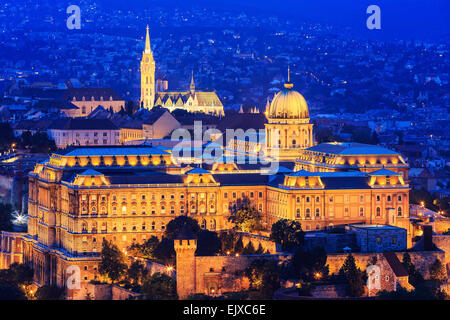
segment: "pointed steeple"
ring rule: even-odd
[[[150,41],[149,32],[149,28],[148,24],[146,28],[146,32],[145,49],[145,53],[149,53],[151,52]]]
[[[194,74],[192,69],[192,74],[191,78],[190,89],[191,94],[194,94],[195,93],[195,89]]]

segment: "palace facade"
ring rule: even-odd
[[[35,280],[39,285],[54,284],[64,287],[68,278],[68,266],[80,267],[82,281],[96,280],[98,276],[97,268],[103,239],[112,240],[124,253],[132,243],[141,243],[153,236],[162,236],[168,223],[177,216],[186,215],[198,221],[201,228],[219,231],[233,227],[229,219],[235,207],[245,198],[262,214],[264,228],[269,231],[272,224],[281,219],[290,219],[300,222],[304,230],[310,231],[357,223],[392,225],[405,228],[411,236],[409,220],[409,186],[407,182],[407,168],[399,155],[387,153],[377,147],[364,147],[352,158],[359,159],[361,152],[372,151],[366,156],[380,166],[372,171],[360,166],[341,167],[342,161],[337,161],[334,171],[311,168],[307,171],[300,167],[309,163],[321,165],[316,159],[309,158],[311,150],[324,153],[316,156],[337,159],[338,150],[320,149],[318,145],[313,147],[312,128],[305,99],[288,84],[270,104],[266,135],[280,137],[274,146],[271,138],[266,139],[270,161],[284,161],[276,173],[269,174],[260,163],[250,164],[219,156],[212,163],[202,164],[202,158],[186,163],[177,158],[172,147],[128,146],[73,147],[52,154],[49,160],[37,165],[29,175],[28,233],[21,238],[23,261],[32,265],[35,271]],[[296,164],[291,160],[291,166],[283,166],[289,159],[298,159]],[[275,150],[280,158],[274,158],[270,150]],[[402,170],[390,165],[395,162]],[[195,144],[189,143],[190,148],[197,148]],[[4,241],[11,242],[4,236]]]

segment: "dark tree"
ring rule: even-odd
[[[159,244],[156,248],[154,252],[154,254],[155,258],[159,260],[165,264],[172,265],[175,263],[175,256],[174,243],[172,239],[164,238],[163,237],[161,241]]]
[[[312,280],[316,278],[319,273],[320,278],[324,278],[328,276],[328,267],[326,266],[327,256],[325,249],[322,247],[318,247],[311,250],[305,250],[302,248],[297,249],[293,257],[292,262],[293,268],[296,275],[301,279],[308,281]]]
[[[343,274],[347,282],[347,294],[351,297],[361,297],[364,293],[364,275],[362,271],[357,267],[353,255],[349,254],[346,259],[342,267],[341,268],[340,273]]]
[[[228,231],[220,233],[219,237],[221,241],[221,250],[222,254],[231,254],[235,253],[235,245],[238,238],[237,233],[233,230],[228,230]]]
[[[34,273],[32,268],[25,264],[14,263],[10,265],[9,269],[12,273],[12,281],[18,285],[19,286],[25,285],[26,286],[32,284],[33,280]]]
[[[265,300],[272,299],[274,294],[276,290],[280,288],[280,282],[279,271],[276,262],[272,260],[263,259],[259,259],[252,262],[249,267],[245,268],[245,276],[249,279],[250,283],[250,288],[252,291],[250,297],[253,299],[263,299]]]
[[[186,223],[188,226],[194,234],[197,234],[200,230],[197,220],[191,218],[186,216],[178,216],[167,224],[165,232],[165,237],[173,240],[180,232],[182,228]]]
[[[272,225],[270,238],[277,243],[281,244],[283,250],[290,251],[300,246],[303,242],[304,236],[304,232],[302,231],[301,224],[298,222],[286,219],[281,219]]]
[[[15,141],[14,133],[9,123],[5,122],[0,122],[0,153],[4,153],[6,151],[10,150],[12,147],[12,145]]]
[[[134,243],[130,246],[129,251],[130,255],[137,257],[148,259],[154,259],[155,257],[154,253],[160,242],[158,238],[155,236],[151,236],[147,241],[142,244],[138,244]]]
[[[448,280],[447,272],[445,267],[439,259],[436,259],[434,263],[430,266],[430,271],[429,269],[430,274],[430,278],[435,284],[435,286],[439,286],[444,283]]]
[[[125,110],[127,114],[127,115],[131,116],[139,109],[139,105],[135,105],[137,104],[133,101],[127,101],[126,103]]]
[[[409,279],[409,283],[415,287],[416,287],[421,284],[425,281],[422,275],[421,275],[419,271],[417,271],[414,265],[411,260],[411,258],[408,252],[404,252],[403,259],[402,263],[407,271],[408,273]]]
[[[99,265],[98,270],[100,274],[109,278],[113,283],[121,279],[125,274],[127,270],[127,265],[125,262],[125,258],[122,252],[121,253],[117,246],[110,241],[106,241],[104,238],[102,245],[102,251],[101,253],[102,259]]]
[[[237,229],[244,232],[249,232],[258,231],[262,230],[262,216],[260,212],[256,208],[248,199],[242,199],[237,205],[235,210],[232,210],[232,214],[230,217],[231,222],[235,223]]]
[[[1,284],[0,282],[0,300],[26,300],[26,297],[24,292],[19,287],[12,285],[13,286],[9,285]]]
[[[19,143],[22,148],[27,149],[34,153],[51,153],[56,150],[56,146],[54,140],[50,139],[45,132],[38,132],[32,135],[30,131],[25,131],[22,135]]]
[[[12,216],[13,210],[11,204],[1,203],[0,204],[0,231],[13,231],[13,226],[12,221],[13,217]]]
[[[142,279],[147,275],[147,270],[146,270],[144,265],[141,261],[137,260],[132,262],[132,263],[128,269],[127,273],[127,277],[130,283],[134,284],[138,284],[137,285],[142,283]]]
[[[411,291],[409,291],[402,287],[398,286],[396,291],[391,291],[389,292],[385,290],[381,291],[377,294],[377,299],[382,300],[443,300],[447,298],[446,293],[440,290],[434,290],[428,286],[424,285],[420,285]]]
[[[64,289],[56,286],[50,286],[46,285],[39,288],[38,289],[35,294],[35,298],[38,300],[62,300],[64,297]]]
[[[211,231],[207,230],[202,230],[197,233],[197,248],[196,255],[203,256],[210,256],[215,255],[221,251],[222,244],[216,232]]]
[[[160,273],[156,273],[151,276],[145,279],[141,288],[141,292],[146,299],[153,300],[177,300],[176,283],[174,279],[164,274]]]

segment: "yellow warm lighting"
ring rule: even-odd
[[[80,166],[82,166],[82,167],[86,166],[88,162],[88,158],[86,157],[80,157],[79,160]]]
[[[99,166],[100,164],[100,157],[91,157],[91,162],[93,166]]]
[[[124,166],[125,162],[125,158],[122,156],[116,156],[116,160],[118,165],[120,166]]]
[[[111,157],[105,157],[104,160],[104,164],[107,166],[111,166],[113,163],[113,158]]]

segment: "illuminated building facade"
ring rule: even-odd
[[[192,75],[189,90],[185,91],[164,91],[156,92],[157,88],[155,78],[155,60],[150,45],[149,29],[147,25],[145,49],[142,55],[141,64],[141,107],[151,110],[155,106],[161,106],[171,111],[179,109],[194,113],[196,112],[210,114],[220,116],[224,116],[223,104],[215,92],[198,91],[195,85],[193,72]],[[167,88],[167,83],[162,87]]]
[[[361,147],[355,155],[342,152],[339,157],[336,150],[318,149],[320,145],[313,147],[312,131],[306,103],[301,95],[292,91],[292,86],[287,84],[284,89],[272,102],[269,109],[266,138],[278,130],[282,141],[275,146],[266,140],[269,157],[274,149],[280,154],[280,160],[298,159],[294,171],[280,165],[277,173],[267,174],[261,164],[230,162],[230,158],[219,156],[212,163],[204,163],[206,158],[190,157],[178,159],[173,147],[125,146],[74,147],[54,153],[47,162],[38,164],[29,176],[28,234],[23,236],[22,247],[23,261],[33,266],[36,282],[41,285],[50,284],[65,286],[68,277],[67,268],[74,265],[80,268],[82,282],[98,278],[97,268],[103,239],[110,240],[125,252],[132,243],[142,243],[154,235],[161,238],[168,223],[177,216],[186,215],[197,220],[201,228],[218,231],[233,227],[229,219],[235,207],[245,198],[261,212],[266,232],[278,219],[291,219],[301,223],[303,230],[309,231],[329,228],[334,226],[359,223],[374,225],[387,224],[405,228],[411,238],[409,219],[409,186],[405,179],[407,166],[398,154],[390,154],[378,147]],[[305,158],[318,151],[335,160],[335,166],[326,171],[320,159]],[[363,157],[376,160],[374,170],[350,170]],[[188,149],[203,150],[191,141],[184,141]],[[348,160],[348,162],[336,161],[340,157]],[[312,165],[307,172],[303,165]]]
[[[369,173],[355,172],[314,173],[303,171],[278,173],[274,175],[261,175],[259,171],[243,170],[236,164],[226,167],[222,164],[213,166],[211,170],[177,166],[169,151],[149,146],[124,147],[89,147],[69,149],[52,155],[49,161],[38,165],[30,175],[28,233],[23,242],[23,261],[32,263],[36,273],[36,281],[40,284],[57,284],[63,287],[66,277],[65,271],[68,265],[79,265],[84,282],[95,279],[103,239],[111,240],[124,252],[134,242],[141,243],[153,235],[161,236],[170,220],[180,215],[187,215],[197,220],[202,228],[212,230],[228,229],[232,226],[228,219],[233,208],[240,199],[248,198],[263,215],[264,225],[268,228],[280,218],[298,220],[305,230],[316,230],[349,223],[390,224],[409,229],[408,193],[409,188],[400,174],[384,169]]]
[[[379,170],[384,168],[402,174],[404,179],[408,179],[409,166],[400,154],[394,151],[378,146],[359,143],[349,143],[334,142],[330,143],[322,143],[300,151],[296,163],[296,170],[305,170],[315,172],[324,172],[347,171],[354,170],[368,172]]]

